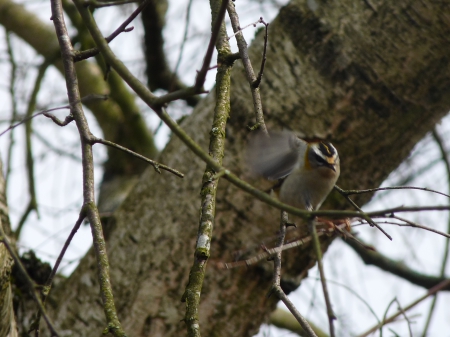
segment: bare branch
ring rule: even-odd
[[[146,0],[142,2],[130,16],[130,17],[123,22],[111,35],[106,38],[106,41],[109,43],[119,35],[123,32],[128,32],[132,30],[132,29],[126,27],[143,11],[143,10],[148,4],[150,0]],[[76,62],[95,56],[99,54],[99,49],[96,47],[80,52],[76,52],[73,58],[74,62]],[[139,2],[136,0],[131,1],[124,1],[121,3]],[[94,2],[98,4],[103,4],[103,6],[106,6],[110,3],[102,3]],[[112,5],[119,4],[118,2],[113,2]]]
[[[231,22],[235,34],[240,56],[243,63],[246,74],[247,81],[248,81],[250,86],[256,118],[256,124],[250,129],[260,128],[264,134],[268,134],[264,119],[262,103],[260,95],[259,84],[258,86],[254,86],[257,80],[249,57],[248,52],[247,44],[241,32],[238,14],[236,12],[234,3],[230,2],[227,9]],[[262,18],[256,22],[261,22]]]
[[[349,195],[362,194],[375,192],[379,191],[394,190],[420,190],[434,193],[450,198],[450,195],[434,190],[426,188],[410,186],[394,186],[390,187],[383,187],[370,189],[360,190],[342,190],[342,193]]]
[[[85,209],[82,209],[76,222],[63,247],[48,278],[42,290],[42,302],[45,309],[46,301],[51,289],[54,277],[65,254],[73,238],[80,227],[83,221],[86,216],[86,212]],[[31,325],[35,328],[29,332],[36,330],[37,335],[39,335],[39,330],[40,330],[39,326],[40,324],[41,312],[39,311],[34,323]]]
[[[124,337],[125,333],[118,318],[113,295],[109,272],[109,265],[105,242],[97,206],[96,207],[94,196],[94,171],[92,145],[89,142],[91,135],[87,121],[83,111],[78,85],[78,81],[73,58],[73,50],[64,20],[61,0],[51,0],[52,17],[61,52],[68,96],[72,115],[76,123],[81,141],[81,149],[83,161],[82,169],[83,171],[83,207],[86,211],[86,215],[89,220],[93,237],[93,243],[95,255],[97,263],[99,281],[104,313],[106,318],[107,331],[118,337]]]
[[[427,275],[412,269],[407,266],[389,258],[378,252],[368,250],[355,243],[350,240],[343,240],[348,245],[358,254],[365,264],[369,265],[373,265],[385,271],[398,276],[416,285],[429,289],[435,286],[446,279],[445,277],[439,277]],[[443,289],[446,290],[450,290],[450,287]]]
[[[443,232],[427,226],[421,225],[415,222],[409,220],[405,218],[394,215],[391,215],[390,217],[401,221],[405,223],[404,224],[391,222],[391,224],[399,226],[411,227],[416,228],[423,229],[441,235],[445,237],[450,238],[450,234]]]
[[[336,190],[342,195],[343,195],[350,204],[362,214],[362,218],[367,221],[370,225],[371,226],[375,227],[378,229],[387,237],[392,241],[392,237],[382,228],[376,223],[350,198],[346,192],[336,185],[334,187],[335,191]]]
[[[265,248],[263,253],[261,253],[251,258],[244,260],[240,261],[223,263],[224,262],[219,262],[216,266],[221,269],[229,269],[238,267],[242,267],[252,265],[262,260],[267,259],[271,257],[280,252],[302,246],[312,241],[311,236],[308,236],[289,243],[283,245],[283,246],[271,248]],[[336,232],[333,228],[329,228],[320,231],[316,234],[320,237],[326,235],[331,235]],[[346,224],[339,224],[334,228],[338,228],[338,232],[345,229]],[[348,235],[348,233],[345,234]]]
[[[86,6],[88,6],[94,8],[98,8],[107,7],[116,6],[133,3],[138,2],[140,1],[138,0],[126,0],[110,2],[105,1],[87,0],[85,2]]]
[[[210,64],[215,45],[216,45],[224,18],[229,0],[223,0],[220,7],[216,17],[216,20],[212,27],[212,31],[211,36],[207,50],[204,59],[202,67],[198,72],[196,78],[195,85],[194,87],[198,90],[202,90]]]
[[[184,48],[187,41],[188,32],[189,28],[191,13],[191,9],[193,1],[194,0],[189,0],[188,3],[186,10],[186,20],[185,24],[183,37],[180,48],[178,57],[172,76],[171,82],[171,87],[172,87],[176,79],[178,70],[182,60]],[[212,68],[208,68],[209,71]]]
[[[446,279],[432,288],[424,295],[420,297],[407,306],[401,310],[399,310],[391,316],[383,320],[383,322],[373,327],[361,334],[356,337],[365,337],[370,335],[377,330],[383,325],[393,322],[396,318],[417,305],[418,304],[429,297],[435,294],[439,291],[446,289],[450,286],[450,279]]]
[[[68,105],[64,105],[66,106],[58,107],[41,111],[35,114],[25,118],[21,121],[13,125],[11,125],[6,129],[2,132],[0,133],[0,137],[9,131],[17,127],[31,119],[36,117],[40,115],[46,115],[44,116],[54,119],[50,116],[52,116],[58,121],[53,120],[58,124],[57,121],[63,123],[57,119],[57,118],[50,114],[48,114],[48,112],[64,109],[68,109],[71,107]],[[47,114],[49,115],[48,117]]]
[[[154,168],[156,172],[161,173],[159,169],[163,169],[164,170],[172,173],[181,178],[183,178],[184,174],[174,169],[163,164],[157,162],[139,154],[131,150],[124,147],[113,142],[92,136],[90,139],[92,145],[98,143],[112,147],[118,149],[144,161],[152,165]]]
[[[257,77],[255,82],[251,83],[253,87],[258,88],[260,85],[262,78],[266,61],[267,50],[268,38],[268,28],[269,24],[264,21],[262,17],[261,16],[260,21],[260,22],[264,24],[265,28],[264,43],[263,54],[261,62],[260,70]]]
[[[314,251],[316,256],[324,297],[327,310],[328,321],[329,323],[330,336],[333,337],[335,336],[334,325],[334,321],[336,317],[333,311],[330,299],[324,270],[322,260],[322,253],[320,243],[315,224],[313,219],[308,220],[308,228],[311,235]]]
[[[12,125],[16,121],[18,114],[15,85],[16,79],[17,66],[13,50],[11,43],[10,32],[7,30],[5,35],[7,48],[11,70],[10,76],[9,87],[9,92],[11,100],[11,109],[12,107],[10,122],[9,124]],[[9,180],[9,175],[11,171],[12,157],[12,152],[15,141],[13,132],[11,132],[8,146],[5,169],[5,179],[6,187]],[[7,187],[4,188],[7,190]]]
[[[269,293],[269,297],[272,292],[282,301],[297,320],[306,333],[310,337],[317,337],[317,336],[307,321],[300,313],[289,299],[282,289],[280,285],[281,273],[281,256],[282,252],[281,250],[274,255],[274,260],[273,283],[272,288]],[[280,227],[279,236],[277,244],[277,247],[281,247],[283,246],[286,234],[286,226],[288,222],[288,216],[287,212],[281,211]]]
[[[216,174],[214,168],[207,165],[202,181],[200,216],[197,234],[197,239],[193,263],[189,273],[189,280],[181,300],[186,303],[185,321],[189,337],[200,337],[199,320],[199,314],[200,298],[206,271],[207,262],[211,253],[210,250],[215,216],[216,202],[216,194],[219,181],[218,177],[214,179],[211,178]],[[231,64],[222,63],[218,68],[218,74],[216,78],[216,94],[217,100],[210,134],[209,153],[213,161],[221,166],[224,155],[225,147],[226,122],[230,112],[230,106]],[[219,33],[223,35],[225,30],[225,25],[223,18],[225,11],[224,2],[226,5],[227,0],[222,0],[222,4],[220,1],[211,1],[210,4],[213,15],[212,20],[212,32],[211,42],[215,42]],[[218,54],[218,60],[231,53],[231,49],[229,45],[228,41],[217,41],[216,47]],[[214,30],[217,30],[217,36],[213,38]],[[205,62],[209,67],[209,61],[205,58]],[[215,13],[220,4],[220,9],[216,15]]]
[[[448,189],[450,192],[450,162],[448,157],[447,152],[444,146],[444,142],[443,140],[435,128],[432,133],[433,137],[437,144],[441,153],[442,159],[445,165],[447,175],[448,185],[449,183]],[[427,333],[435,307],[437,299],[437,293],[433,298],[429,311],[425,325],[423,330],[422,337],[426,337]],[[442,259],[440,274],[441,277],[444,277],[449,254],[450,245],[448,241],[445,243],[445,247]],[[450,217],[447,226],[447,231],[450,235]]]

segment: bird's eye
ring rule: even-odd
[[[317,162],[321,165],[326,165],[327,163],[327,162],[324,158],[317,154],[315,154],[315,158]]]

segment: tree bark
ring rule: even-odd
[[[341,158],[341,176],[337,184],[344,188],[365,188],[378,186],[408,155],[413,147],[450,109],[450,69],[447,46],[450,33],[447,3],[411,1],[302,1],[298,0],[282,8],[276,20],[270,25],[268,56],[261,89],[266,120],[270,128],[288,128],[307,138],[319,137],[331,140],[338,150]],[[179,336],[184,331],[184,307],[180,301],[192,262],[197,228],[201,178],[205,166],[174,136],[163,152],[160,161],[187,173],[183,180],[166,173],[158,175],[149,167],[121,207],[109,221],[110,229],[108,244],[112,281],[120,319],[129,336]],[[200,328],[205,336],[251,336],[268,317],[277,302],[273,297],[265,297],[271,282],[271,263],[264,262],[246,269],[222,270],[215,268],[215,261],[233,261],[235,252],[249,250],[277,234],[279,213],[237,189],[226,181],[221,179],[219,186],[212,254],[201,297]],[[97,336],[104,328],[103,310],[100,306],[94,256],[89,252],[72,276],[53,293],[53,317],[61,331],[70,330],[72,335]],[[245,169],[243,151],[248,134],[246,126],[254,120],[249,90],[242,67],[238,60],[233,73],[231,114],[227,127],[227,144],[224,165],[261,188],[265,185],[251,177]],[[283,286],[288,291],[295,289],[315,261],[311,246],[283,253]],[[182,124],[189,134],[206,149],[215,96],[211,93]],[[255,66],[260,62],[264,32],[259,32],[249,53]],[[324,207],[343,208],[347,206],[340,196],[332,194]],[[362,196],[356,199],[358,203],[366,202],[370,196]],[[304,226],[299,223],[299,233],[305,234]],[[331,242],[331,238],[324,241],[324,249]]]
[[[13,297],[11,288],[11,275],[13,263],[13,260],[6,247],[3,242],[0,242],[0,337],[17,337],[18,333],[13,308]],[[0,226],[5,234],[9,236],[11,233],[8,209],[6,195],[6,186],[3,174],[3,165],[0,159]]]

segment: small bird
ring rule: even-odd
[[[248,163],[253,171],[268,179],[281,181],[281,188],[278,196],[282,202],[298,208],[304,208],[311,211],[319,209],[323,202],[334,186],[340,174],[340,160],[336,149],[331,143],[324,141],[305,142],[291,132],[284,131],[280,132],[271,132],[270,137],[260,132],[250,140],[247,152]]]

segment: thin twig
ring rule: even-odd
[[[397,213],[412,212],[433,211],[445,211],[450,210],[450,205],[448,206],[442,206],[438,205],[440,206],[421,206],[413,207],[415,206],[408,207],[402,206],[390,208],[383,210],[369,212],[366,214],[372,217],[379,216],[381,216],[390,217],[392,214]]]
[[[170,172],[181,178],[185,175],[177,170],[165,165],[157,162],[137,153],[127,148],[110,141],[95,137],[91,136],[91,144],[95,144],[98,143],[112,147],[120,150],[138,158],[152,165],[156,172],[161,173],[160,169]]]
[[[18,114],[15,85],[17,77],[16,78],[17,66],[11,42],[11,33],[7,29],[5,36],[7,47],[8,56],[11,69],[9,85],[9,92],[11,99],[11,109],[12,107],[10,122],[9,124],[12,125],[16,121]],[[14,138],[14,134],[15,133],[11,132],[8,145],[6,161],[5,170],[5,190],[7,190],[7,186],[9,179],[9,175],[11,171],[12,159],[12,151],[15,143]]]
[[[361,212],[362,218],[368,222],[370,226],[376,227],[378,229],[389,239],[392,241],[392,237],[382,228],[377,224],[359,207],[349,196],[345,191],[336,185],[334,187],[335,191],[336,190],[342,195],[343,195],[350,204],[356,209],[360,212]]]
[[[263,53],[263,54],[261,62],[260,70],[256,79],[252,84],[253,88],[258,88],[260,85],[262,78],[266,61],[268,38],[268,30],[269,24],[264,21],[262,17],[261,16],[260,21],[263,25],[264,23],[265,29]]]
[[[427,188],[418,187],[410,186],[392,186],[390,187],[383,187],[370,189],[360,190],[341,190],[347,195],[353,195],[369,193],[380,191],[393,190],[420,190],[428,192],[434,193],[450,198],[450,195],[444,193],[439,191],[434,190]]]
[[[327,280],[328,283],[336,285],[341,287],[345,289],[355,296],[365,305],[375,318],[380,325],[381,322],[380,320],[372,308],[366,300],[355,291],[355,290],[348,286],[344,284],[331,280]]]
[[[409,319],[406,314],[397,298],[395,298],[395,302],[397,303],[398,307],[398,312],[399,310],[404,317],[407,322],[410,337],[413,337],[411,326],[411,323]]]
[[[247,28],[252,26],[255,27],[258,23],[262,23],[262,16],[261,18],[254,22],[247,25],[243,27],[239,27],[233,34],[227,37],[227,40],[229,40],[236,36],[236,35],[241,34],[241,32]]]
[[[276,247],[282,247],[284,244],[285,239],[286,235],[286,225],[288,222],[288,213],[284,211],[281,211],[280,225],[280,229],[278,235],[278,242],[276,243]],[[274,286],[280,286],[281,274],[281,263],[282,251],[278,251],[274,256],[273,261],[274,261],[273,282]]]
[[[380,336],[378,337],[382,337],[383,335],[383,327],[385,324],[386,318],[389,310],[393,303],[395,302],[396,298],[394,297],[389,303],[385,310],[382,322],[378,325],[380,325]]]
[[[393,218],[404,222],[406,224],[391,223],[394,225],[410,227],[422,229],[438,234],[445,237],[450,238],[450,234],[443,232],[427,226],[421,225],[415,222],[409,220],[405,218],[394,215],[391,215],[390,218]]]
[[[105,7],[116,6],[133,3],[140,1],[138,0],[126,0],[111,2],[106,2],[108,1],[102,2],[104,1],[87,0],[86,2],[85,0],[85,5],[94,8],[100,8]]]
[[[62,249],[49,276],[45,284],[42,289],[42,302],[45,309],[46,302],[51,289],[54,277],[58,270],[60,264],[74,236],[80,227],[82,223],[86,216],[86,212],[85,209],[82,209],[77,220]],[[36,328],[36,337],[39,336],[40,329],[39,325],[40,325],[41,312],[39,311],[37,316],[35,320],[35,324],[31,324]],[[31,332],[31,330],[27,332]]]
[[[36,106],[37,97],[40,90],[41,83],[50,64],[46,59],[39,68],[33,88],[32,92],[30,96],[26,113],[25,118],[27,120],[25,123],[26,158],[28,182],[28,188],[30,199],[26,210],[20,220],[14,235],[18,239],[29,214],[34,210],[39,218],[39,216],[34,175],[34,163],[31,138],[32,134],[31,116]]]
[[[61,126],[65,126],[74,120],[72,115],[70,114],[66,116],[64,121],[59,120],[57,117],[49,113],[51,112],[64,109],[70,109],[72,105],[68,104],[70,105],[65,105],[49,109],[42,110],[34,114],[27,117],[25,116],[22,120],[15,124],[11,125],[6,129],[0,133],[0,137],[7,132],[36,117],[42,115],[53,120],[57,125]],[[100,100],[104,100],[108,99],[108,95],[101,95],[92,94],[85,96],[73,104],[82,103],[87,103]]]
[[[334,321],[336,317],[333,311],[326,282],[326,279],[322,261],[322,252],[319,239],[314,221],[314,219],[310,219],[308,222],[308,228],[311,234],[314,251],[316,255],[320,277],[326,306],[330,333],[330,337],[335,337],[334,325]]]
[[[123,32],[128,32],[132,30],[132,29],[126,27],[145,9],[148,4],[150,0],[146,0],[142,2],[130,16],[130,17],[125,20],[111,35],[106,38],[106,40],[109,44],[113,40],[120,34]],[[99,54],[99,49],[96,47],[80,52],[76,52],[73,58],[74,62],[77,62],[95,56]],[[117,5],[117,2],[112,3]],[[136,1],[130,1],[133,2],[138,2]]]
[[[63,247],[57,259],[50,275],[49,276],[45,285],[47,287],[51,287],[51,285],[61,262],[67,250],[67,249],[76,233],[77,232],[86,216],[86,210],[82,209],[76,222]],[[47,293],[43,295],[47,296],[50,289],[46,289]]]
[[[450,192],[450,162],[448,157],[447,152],[444,146],[444,142],[443,140],[435,128],[434,128],[432,133],[433,137],[437,144],[441,153],[441,156],[446,168],[447,177],[448,185],[449,183],[448,189]],[[429,326],[431,322],[437,299],[437,294],[433,296],[432,304],[431,303],[427,318],[422,334],[422,337],[426,337]],[[442,258],[440,274],[441,277],[444,277],[449,254],[450,242],[446,240],[445,245],[444,253]],[[450,217],[447,221],[447,231],[450,235]]]
[[[9,127],[2,132],[0,133],[0,137],[9,131],[17,127],[31,119],[41,115],[45,115],[49,113],[48,112],[64,109],[69,109],[70,107],[69,105],[65,105],[65,106],[58,107],[50,109],[47,109],[43,111],[41,111],[24,119],[17,123],[9,126]]]
[[[20,238],[20,235],[27,218],[33,209],[34,209],[33,202],[31,199],[28,203],[26,208],[19,221],[16,229],[14,232],[14,237],[16,238]]]
[[[245,260],[225,263],[221,262],[217,263],[217,267],[221,269],[230,269],[239,267],[243,267],[252,265],[262,260],[267,259],[282,251],[291,249],[305,245],[311,241],[311,235],[306,237],[302,238],[286,244],[280,247],[269,248],[265,248],[264,252]],[[330,228],[331,229],[324,230],[317,233],[318,236],[329,235],[333,234],[334,230]],[[335,227],[340,230],[344,230],[347,224],[340,224]],[[348,233],[345,234],[348,235]]]
[[[379,329],[381,325],[385,325],[394,321],[397,317],[401,315],[423,301],[424,300],[450,285],[450,279],[444,280],[434,287],[428,290],[424,295],[420,297],[404,308],[396,312],[396,313],[385,319],[383,319],[383,322],[373,327],[361,334],[356,337],[365,337],[370,335],[374,332]]]
[[[211,36],[206,53],[204,59],[202,67],[198,72],[196,78],[194,88],[197,90],[201,90],[203,87],[210,64],[214,50],[224,18],[229,0],[223,0],[219,10],[216,17],[216,20],[212,27],[212,31]]]
[[[273,283],[272,288],[269,294],[275,293],[279,299],[283,302],[299,323],[309,337],[317,337],[317,336],[307,321],[300,313],[293,304],[288,298],[282,289],[280,285],[281,275],[281,258],[282,252],[281,250],[274,255],[274,260]],[[279,236],[278,238],[277,247],[283,247],[284,242],[286,234],[286,225],[288,222],[288,216],[287,212],[283,211],[281,212],[280,227]]]
[[[186,18],[183,37],[181,44],[177,61],[172,75],[171,84],[170,86],[173,87],[173,85],[177,77],[177,73],[181,62],[184,50],[185,45],[187,41],[188,32],[189,28],[191,11],[193,0],[189,0],[188,3],[186,10]],[[211,67],[207,69],[211,71]],[[173,91],[171,87],[169,91]]]
[[[402,227],[410,227],[422,229],[432,232],[450,239],[450,234],[437,230],[433,228],[418,224],[411,221],[410,220],[395,216],[389,216],[396,219],[403,221],[406,223],[401,223],[397,222],[384,220],[385,221],[378,221],[375,223],[379,224],[392,225]],[[369,224],[366,222],[361,222],[359,223],[352,226],[354,227]],[[380,217],[383,218],[385,217]]]
[[[252,127],[253,129],[258,128],[264,133],[268,136],[268,132],[265,124],[263,112],[262,101],[260,95],[260,91],[258,86],[252,86],[257,80],[249,57],[247,45],[246,41],[242,34],[236,34],[241,32],[238,14],[236,12],[234,3],[230,2],[227,9],[236,38],[237,44],[239,49],[239,53],[246,73],[247,80],[249,84],[252,93],[253,105],[255,109],[256,121],[256,125]],[[256,22],[258,23],[261,22],[262,18]]]

